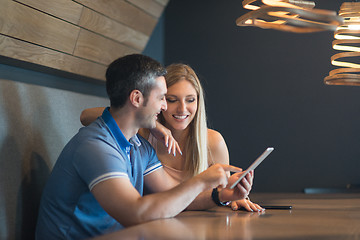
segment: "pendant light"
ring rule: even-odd
[[[344,24],[338,27],[334,34],[335,39],[332,44],[334,50],[344,51],[331,56],[331,62],[333,66],[343,67],[330,71],[329,76],[325,77],[324,82],[329,85],[347,85],[360,86],[360,24],[360,2],[344,2],[340,8],[339,15],[344,18]]]
[[[337,15],[335,11],[314,9],[315,3],[311,1],[289,0],[244,0],[242,4],[245,9],[249,9],[251,11],[238,18],[235,23],[239,26],[254,26],[267,29],[274,29],[284,31],[299,33],[308,33],[328,30],[335,31],[338,26],[343,23],[343,18]]]

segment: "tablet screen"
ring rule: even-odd
[[[241,180],[244,176],[252,170],[254,170],[269,154],[275,149],[272,147],[268,147],[253,163],[249,166],[247,170],[246,170],[241,174],[239,178],[230,188],[231,189],[233,189]]]

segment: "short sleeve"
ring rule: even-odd
[[[113,178],[125,177],[128,178],[127,167],[127,158],[115,148],[111,145],[103,141],[95,140],[88,140],[80,145],[75,154],[73,164],[76,170],[79,175],[85,182],[91,191],[94,186],[100,182]]]
[[[145,176],[158,169],[162,167],[162,165],[156,154],[155,150],[151,145],[150,143],[140,136],[138,134],[138,137],[141,142],[142,148],[147,153],[140,153],[142,154],[144,160],[144,156],[147,155],[146,159],[147,159],[146,167],[144,171],[143,176]]]

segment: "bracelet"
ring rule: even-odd
[[[231,202],[229,201],[225,202],[221,202],[219,198],[219,192],[217,188],[214,188],[212,191],[211,197],[215,204],[219,206],[226,206]]]

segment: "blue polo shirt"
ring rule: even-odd
[[[156,155],[155,151],[149,143],[140,136],[134,136],[128,142],[107,108],[101,117],[87,127],[81,128],[65,147],[59,157],[53,169],[42,195],[36,232],[36,239],[83,239],[115,231],[124,227],[103,210],[90,191],[98,183],[113,178],[126,177],[142,196],[143,192],[144,176],[154,171],[162,166]]]

